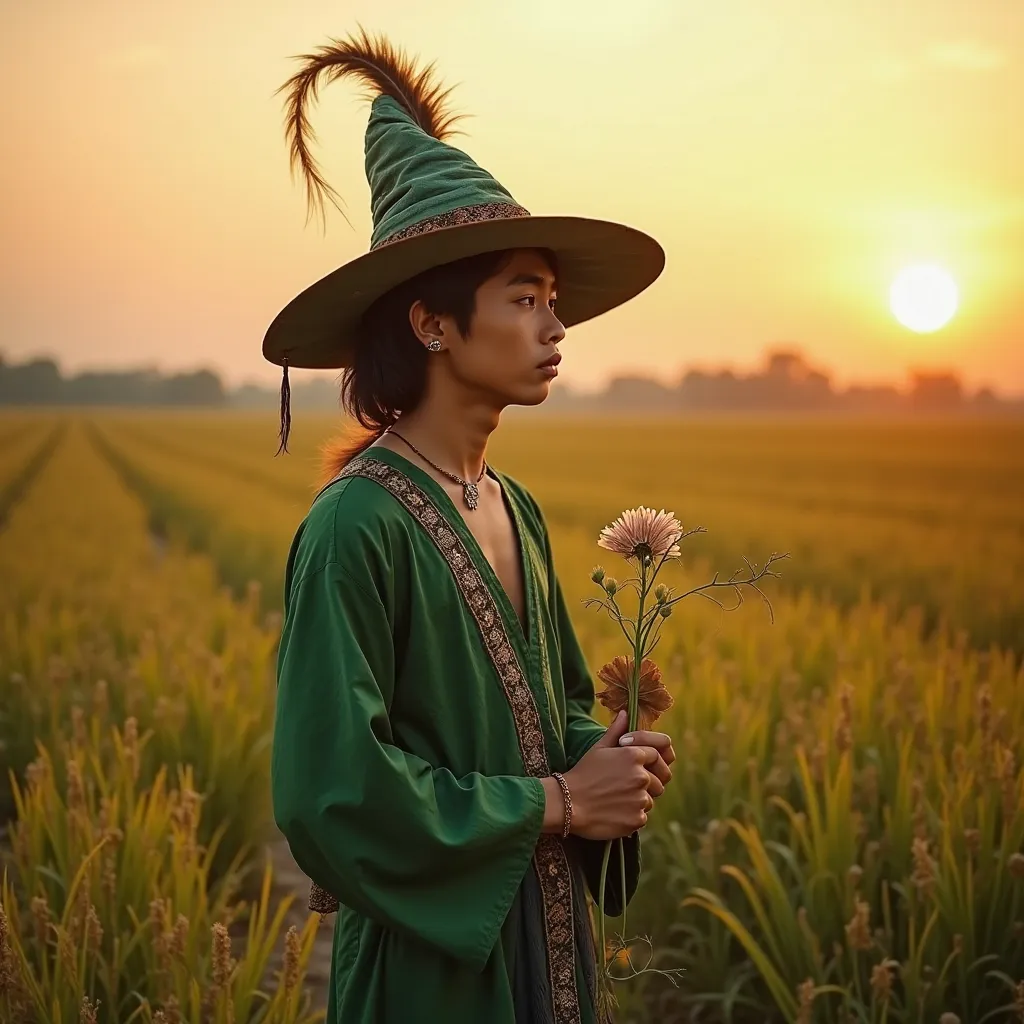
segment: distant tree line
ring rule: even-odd
[[[808,410],[882,413],[979,411],[1024,414],[1024,398],[1003,398],[987,387],[969,395],[956,373],[912,371],[908,387],[902,390],[891,384],[853,385],[844,389],[835,389],[828,374],[811,366],[798,351],[777,349],[768,351],[762,370],[741,375],[728,368],[710,372],[691,368],[673,386],[643,375],[614,377],[602,392],[583,394],[564,384],[556,385],[541,410],[555,412],[608,412],[781,411]],[[226,389],[218,375],[210,370],[164,375],[154,370],[90,372],[64,378],[53,360],[39,359],[20,364],[7,364],[0,355],[0,404],[162,405],[185,406],[228,406],[234,408],[277,408],[279,389],[249,383],[233,390]],[[295,409],[339,410],[339,371],[292,381],[292,404]]]
[[[130,405],[215,406],[226,404],[227,396],[221,380],[217,374],[208,370],[164,375],[154,370],[141,370],[86,372],[67,377],[63,376],[57,364],[50,359],[37,359],[19,364],[8,364],[0,356],[0,404],[37,405]]]

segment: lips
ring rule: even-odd
[[[560,362],[562,358],[561,353],[555,353],[547,360],[539,365],[538,368],[551,367],[557,366]]]

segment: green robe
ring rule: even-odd
[[[507,594],[449,496],[432,477],[396,452],[375,446],[355,459],[318,496],[295,537],[288,560],[272,760],[273,813],[299,867],[313,880],[309,906],[327,913],[337,908],[327,1024],[596,1024],[593,921],[585,893],[597,898],[604,841],[541,834],[545,797],[540,779],[573,766],[606,729],[591,717],[595,691],[554,570],[550,543],[540,508],[524,486],[491,468],[517,529],[528,613],[525,634]],[[607,880],[606,911],[621,914],[620,870],[615,843]],[[639,833],[625,839],[628,902],[641,870]]]

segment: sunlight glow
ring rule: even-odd
[[[915,332],[924,333],[935,331],[947,324],[956,312],[958,304],[958,288],[951,275],[944,268],[931,264],[917,264],[903,268],[897,276],[890,289],[890,306],[893,314],[900,323]]]

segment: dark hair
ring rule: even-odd
[[[511,260],[512,250],[498,250],[460,259],[430,269],[393,288],[372,304],[361,319],[352,363],[343,370],[341,381],[341,406],[362,427],[330,441],[322,448],[322,483],[332,478],[351,460],[378,439],[403,414],[417,408],[426,390],[428,352],[413,332],[408,313],[413,302],[420,299],[432,314],[452,316],[462,336],[469,335],[477,289]],[[557,274],[556,257],[550,250],[540,249],[552,271]]]

